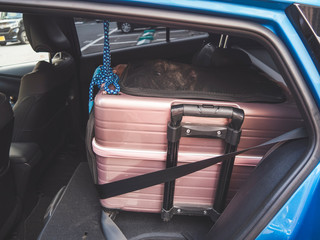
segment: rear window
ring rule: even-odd
[[[296,4],[289,8],[288,12],[294,24],[298,31],[301,35],[301,37],[309,49],[308,49],[314,62],[317,67],[320,73],[320,8],[318,7],[304,5],[300,5]]]
[[[138,24],[130,22],[125,22],[110,22],[109,30],[110,48],[112,50],[140,46],[148,44],[163,43],[183,39],[191,38],[195,36],[208,36],[208,33],[182,29],[171,29],[160,26],[151,26],[147,24]],[[83,55],[86,55],[94,53],[101,53],[103,50],[103,42],[104,38],[103,29],[103,20],[99,19],[95,19],[75,18],[75,23],[79,39],[81,51]]]

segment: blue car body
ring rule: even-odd
[[[320,7],[320,1],[310,0],[268,0],[201,0],[197,1],[189,0],[121,0],[117,1],[97,0],[84,0],[77,2],[82,2],[90,4],[98,3],[115,4],[142,7],[146,7],[183,12],[189,12],[210,15],[219,16],[253,22],[270,30],[286,45],[309,89],[316,104],[320,109],[320,77],[319,70],[315,64],[305,43],[301,38],[302,37],[289,18],[286,12],[289,6],[296,3]],[[257,239],[261,240],[282,239],[320,239],[320,222],[318,218],[320,211],[319,200],[320,202],[320,164],[318,164],[302,182],[302,183],[259,235]],[[65,1],[71,4],[73,1]]]

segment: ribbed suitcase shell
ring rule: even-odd
[[[93,149],[97,157],[98,183],[102,184],[143,174],[163,169],[165,168],[167,141],[166,135],[168,123],[170,119],[170,111],[171,105],[180,104],[209,104],[223,106],[230,106],[243,109],[245,113],[245,118],[242,128],[242,134],[238,149],[243,149],[256,145],[302,125],[302,120],[294,104],[288,101],[283,103],[274,104],[252,103],[237,103],[214,101],[144,97],[140,97],[123,94],[117,95],[106,95],[100,90],[95,99],[95,137],[93,141]],[[219,164],[175,180],[176,182],[174,201],[174,206],[188,206],[211,207],[213,203],[219,175]],[[107,208],[144,212],[161,212],[163,189],[163,184],[114,197],[101,200],[101,204]],[[223,140],[202,138],[190,138],[182,137],[180,143],[178,157],[178,165],[200,160],[223,154],[225,144]],[[261,158],[268,149],[257,149],[236,157],[234,169],[229,190],[228,200],[230,200]],[[220,119],[189,117],[184,117],[183,122],[223,125],[228,123],[228,119]]]

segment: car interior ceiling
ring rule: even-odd
[[[47,15],[24,14],[24,20],[29,41],[34,51],[50,53],[51,58],[49,62],[38,62],[35,66],[25,65],[0,68],[0,93],[0,103],[10,100],[16,100],[12,110],[6,105],[0,105],[0,115],[10,117],[0,120],[0,131],[7,131],[1,137],[6,137],[1,142],[5,146],[11,143],[10,154],[2,158],[11,161],[13,167],[6,180],[0,180],[0,189],[8,189],[8,200],[11,211],[4,217],[0,218],[0,237],[11,239],[36,239],[40,234],[40,239],[46,239],[47,234],[57,231],[71,231],[64,237],[71,240],[75,232],[65,224],[59,230],[47,224],[58,204],[65,209],[79,198],[79,189],[83,187],[89,195],[88,200],[92,205],[86,210],[89,217],[85,219],[89,231],[97,231],[97,226],[90,225],[90,221],[101,221],[91,219],[90,211],[97,211],[98,200],[86,162],[85,130],[88,118],[88,91],[93,72],[102,62],[102,52],[81,56],[79,45],[73,18]],[[271,199],[273,193],[285,178],[299,163],[307,149],[308,143],[307,139],[285,143],[276,148],[265,148],[262,159],[257,166],[250,166],[250,174],[245,175],[237,182],[231,177],[231,187],[228,196],[228,204],[215,224],[207,216],[176,216],[168,223],[163,223],[157,214],[126,212],[117,213],[114,221],[129,239],[179,239],[196,239],[204,235],[210,230],[209,239],[232,239],[236,231],[262,208],[263,203]],[[202,69],[212,68],[212,55],[219,59],[215,66],[221,64],[223,57],[228,64],[223,65],[225,75],[235,65],[242,71],[246,61],[250,62],[250,68],[268,78],[281,88],[284,99],[274,102],[259,102],[260,106],[269,109],[276,108],[285,103],[290,104],[290,108],[296,115],[292,114],[287,118],[290,122],[287,126],[279,125],[276,131],[271,134],[276,135],[304,125],[304,121],[296,107],[294,98],[288,88],[284,78],[267,49],[256,41],[244,37],[230,35],[225,47],[232,52],[226,54],[224,48],[218,46],[223,34],[217,33],[210,33],[205,36],[147,45],[112,51],[112,65],[146,62],[160,59],[188,65]],[[50,221],[80,221],[81,211],[72,215],[68,211]],[[243,166],[235,166],[233,175],[238,174]],[[91,233],[100,240],[100,233]],[[269,125],[277,116],[271,116]],[[20,199],[13,205],[14,198]],[[248,128],[244,132],[255,131]],[[247,145],[242,148],[250,147],[250,141]],[[261,140],[267,138],[260,135]],[[10,124],[12,129],[7,129]],[[61,210],[57,209],[56,214]]]

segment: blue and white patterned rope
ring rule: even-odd
[[[101,85],[104,84],[104,89],[107,93],[108,94],[118,94],[120,90],[120,87],[118,83],[119,79],[118,75],[113,72],[111,66],[111,58],[109,40],[109,21],[104,21],[104,39],[103,60],[103,65],[98,67],[95,71],[90,84],[89,91],[89,112],[91,111],[93,104],[93,95],[94,85],[101,89]],[[114,85],[114,89],[109,89],[110,85]]]

